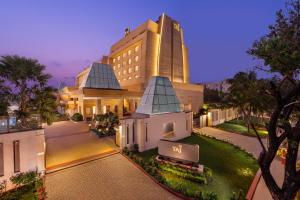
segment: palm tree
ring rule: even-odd
[[[28,127],[28,120],[33,111],[40,115],[42,119],[49,123],[51,123],[53,115],[52,114],[55,110],[53,105],[55,101],[50,91],[54,90],[47,85],[48,80],[51,78],[51,75],[44,73],[45,67],[44,65],[40,64],[37,60],[16,55],[11,56],[2,56],[0,60],[0,78],[5,81],[10,89],[10,95],[13,101],[18,104],[18,109],[15,113],[18,121],[19,121],[18,125],[25,128]]]

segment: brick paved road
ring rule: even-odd
[[[111,156],[70,168],[66,169],[46,175],[46,187],[47,195],[49,200],[126,200],[158,200],[162,199],[164,200],[179,199],[159,186],[144,174],[125,158],[119,154]]]
[[[70,162],[100,154],[112,151],[113,150],[118,150],[114,142],[114,138],[108,137],[102,138],[98,138],[95,134],[90,132],[87,122],[74,123],[70,121],[63,121],[61,122],[57,122],[50,126],[45,126],[46,144],[46,166],[47,168]]]

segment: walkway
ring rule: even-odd
[[[194,129],[195,132],[201,133],[212,136],[218,139],[225,140],[226,140],[234,144],[243,148],[247,151],[252,154],[253,154],[257,159],[262,149],[257,139],[258,138],[253,137],[245,136],[229,132],[214,128],[210,127],[203,127],[205,128],[198,129]],[[263,178],[261,178],[254,195],[253,200],[272,200],[272,198],[264,181]],[[275,159],[272,164],[271,167],[271,172],[276,179],[277,183],[281,185],[283,181],[283,175],[284,170],[283,167],[284,167],[279,161]],[[266,139],[262,140],[266,146]]]
[[[163,189],[126,159],[126,158],[119,154],[115,154],[98,160],[89,162],[84,164],[59,171],[46,175],[46,191],[49,200],[82,200],[86,199],[91,200],[148,200],[161,199],[168,200],[179,199]]]
[[[114,152],[119,149],[115,146],[114,137],[99,138],[93,133],[89,131],[89,128],[86,122],[75,123],[70,121],[63,121],[61,122],[57,122],[50,126],[45,126],[46,146],[46,166],[48,169],[63,165],[66,163],[72,163],[86,158],[90,158],[94,157],[98,155],[106,154],[110,152]]]

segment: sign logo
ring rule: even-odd
[[[173,151],[181,154],[182,152],[182,145],[177,145],[179,146],[172,146],[172,149]]]
[[[180,25],[177,23],[173,23],[174,29],[178,31],[180,31]]]
[[[172,141],[164,140],[160,140],[158,144],[158,153],[159,155],[175,159],[176,160],[187,161],[197,163],[199,162],[199,145],[189,144],[181,143]]]

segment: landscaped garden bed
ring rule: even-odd
[[[248,136],[256,137],[256,135],[253,129],[250,128],[248,133],[248,129],[246,124],[243,120],[235,119],[234,120],[228,121],[223,123],[216,126],[216,128],[226,131],[231,132]],[[261,137],[267,137],[268,133],[266,129],[261,125],[255,127],[258,133]]]
[[[46,194],[45,189],[43,183],[43,177],[40,176],[40,174],[34,171],[31,171],[23,173],[19,173],[11,177],[10,180],[15,186],[15,189],[10,190],[6,192],[6,182],[4,181],[0,182],[0,199],[7,200],[37,200],[37,199],[41,200],[46,199]]]
[[[126,148],[124,151],[125,154],[144,169],[149,174],[162,184],[168,187],[172,191],[182,194],[187,197],[198,199],[238,199],[238,196],[243,199],[258,169],[258,166],[254,157],[234,145],[205,136],[193,134],[193,135],[179,141],[182,142],[192,144],[198,144],[200,147],[200,164],[205,165],[203,174],[196,173],[176,166],[155,161],[155,157],[157,156],[157,149],[154,149],[140,153],[136,152],[129,152]]]

